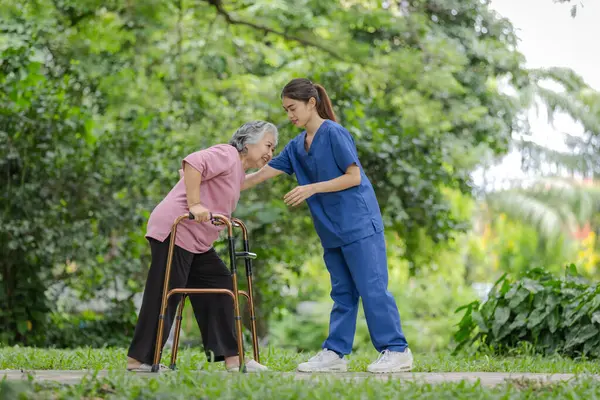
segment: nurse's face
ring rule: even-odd
[[[285,96],[282,100],[284,110],[287,112],[288,118],[294,125],[300,127],[304,127],[309,121],[316,112],[315,104],[316,104],[315,100],[316,99],[312,98],[307,102],[291,99]]]
[[[276,142],[273,134],[269,132],[266,132],[258,143],[250,144],[246,144],[247,151],[246,155],[247,165],[249,169],[257,168],[261,168],[269,162],[272,158],[275,145]]]

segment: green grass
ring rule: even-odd
[[[24,382],[0,382],[0,398],[48,399],[144,399],[148,398],[165,400],[178,399],[253,399],[261,400],[272,399],[329,399],[333,400],[372,399],[465,399],[594,399],[600,397],[600,388],[597,383],[589,379],[583,379],[568,383],[547,385],[531,382],[508,383],[491,388],[475,383],[462,382],[458,383],[424,384],[395,380],[380,381],[373,378],[357,381],[340,380],[330,377],[307,381],[296,380],[291,377],[253,376],[236,374],[224,381],[222,375],[210,374],[201,375],[183,371],[175,374],[167,373],[155,378],[143,378],[133,375],[121,374],[102,379],[87,379],[76,385],[61,385],[53,383],[35,384]],[[10,389],[13,393],[12,397],[8,395],[3,396]]]
[[[414,353],[415,363],[413,372],[458,372],[469,371],[492,372],[533,372],[556,373],[587,373],[600,374],[600,362],[591,360],[575,360],[558,356],[546,357],[529,354],[516,354],[512,356],[500,357],[481,353],[472,355],[464,354],[453,356],[449,353]],[[38,369],[69,370],[85,369],[104,370],[120,370],[125,369],[126,349],[78,349],[72,350],[5,347],[0,349],[0,369],[19,369],[34,370]],[[302,354],[287,350],[269,348],[261,348],[261,362],[274,371],[294,371],[298,363],[306,360],[312,354]],[[216,371],[223,370],[223,363],[208,363],[203,352],[197,349],[181,349],[178,354],[177,365],[179,370],[195,370]],[[376,359],[377,355],[376,351],[361,351],[348,356],[350,371],[365,371],[368,364]],[[166,365],[170,364],[170,352],[165,350],[162,361]]]
[[[96,378],[92,375],[76,385],[63,385],[55,383],[0,382],[0,398],[55,399],[138,399],[147,398],[170,399],[208,398],[231,399],[389,399],[406,398],[435,399],[463,399],[469,397],[477,399],[493,399],[600,398],[600,383],[583,377],[570,382],[551,385],[528,381],[517,381],[491,388],[468,382],[437,384],[433,385],[397,380],[382,381],[372,378],[361,380],[343,380],[327,375],[307,380],[297,380],[288,375],[266,374],[261,376],[213,373],[224,369],[222,363],[208,364],[202,352],[196,349],[181,349],[178,359],[178,372],[157,375],[128,373],[124,372],[126,349],[87,349],[65,350],[6,347],[0,349],[0,369],[61,369],[66,370],[89,369],[95,370],[106,369],[111,371],[107,378]],[[600,363],[587,360],[572,360],[556,356],[547,358],[525,354],[508,357],[500,357],[483,354],[453,356],[447,353],[421,354],[416,353],[414,372],[458,372],[465,371],[577,373],[600,374]],[[261,352],[262,360],[273,371],[293,371],[298,363],[306,359],[309,355],[265,347]],[[363,371],[376,356],[374,351],[361,351],[349,357],[351,371]],[[163,358],[163,363],[168,364],[168,351]]]

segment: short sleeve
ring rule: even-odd
[[[273,168],[283,172],[291,176],[294,172],[293,166],[291,160],[291,146],[294,141],[290,141],[284,148],[277,156],[270,161],[268,165]]]
[[[348,169],[348,167],[354,164],[360,166],[356,147],[352,137],[345,129],[331,129],[329,133],[332,150],[335,161],[340,170],[344,172]]]
[[[202,180],[208,180],[231,170],[234,164],[235,159],[238,155],[236,149],[231,146],[220,146],[220,145],[192,153],[185,157],[182,162],[182,169],[187,162],[192,167],[201,173],[202,177]]]

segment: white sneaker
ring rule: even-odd
[[[367,371],[373,373],[383,373],[406,372],[410,371],[412,369],[413,361],[413,357],[409,348],[407,348],[402,352],[385,350],[379,355],[378,359],[367,367]]]
[[[324,349],[306,362],[299,364],[297,370],[300,372],[347,372],[347,361],[339,356],[337,353],[327,349]]]
[[[248,360],[245,364],[246,368],[246,372],[249,373],[264,372],[269,370],[267,367],[259,363],[254,360]],[[234,366],[236,367],[231,367],[227,368],[228,373],[229,372],[238,372],[239,370],[239,366]]]

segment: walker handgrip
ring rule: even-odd
[[[189,211],[188,217],[190,220],[194,220],[195,218],[195,216],[190,212]],[[213,220],[213,216],[212,212],[209,212],[210,219],[211,221]]]

